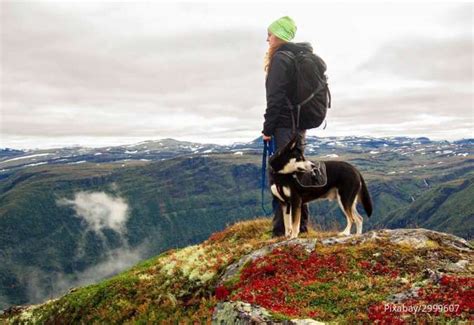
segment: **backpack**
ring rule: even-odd
[[[302,51],[295,53],[288,51],[283,51],[285,54],[293,59],[295,65],[296,81],[296,104],[294,104],[287,98],[289,106],[292,110],[292,121],[294,130],[299,128],[308,129],[319,127],[325,119],[327,111],[331,106],[331,96],[328,85],[328,79],[325,73],[327,67],[324,61],[317,55],[309,51]],[[295,120],[295,112],[296,114],[296,123]]]

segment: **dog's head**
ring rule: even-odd
[[[275,173],[285,174],[289,174],[297,172],[302,172],[311,171],[315,164],[305,159],[304,155],[298,144],[300,140],[298,135],[294,135],[288,144],[287,144],[273,155],[269,158],[269,163]]]

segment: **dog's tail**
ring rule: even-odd
[[[369,192],[365,182],[364,179],[360,173],[361,185],[361,187],[359,193],[359,200],[362,204],[366,212],[368,217],[370,217],[373,211],[372,201],[371,200]]]

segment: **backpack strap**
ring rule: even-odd
[[[294,111],[294,107],[288,97],[286,97],[287,103],[290,109],[290,113],[292,121],[292,133],[294,134],[299,126],[299,117],[300,109],[298,109],[297,114],[297,122],[295,122]]]
[[[318,93],[324,88],[328,89],[328,87],[327,83],[321,83],[307,98],[297,105],[297,106],[301,106],[300,107],[304,105],[308,102]]]
[[[326,84],[327,93],[328,97],[328,108],[331,108],[331,95],[328,85]]]
[[[292,132],[295,133],[297,128],[299,127],[299,109],[297,113],[298,116],[295,122],[294,111],[294,105],[293,105],[288,97],[286,97],[286,100],[288,105],[290,109],[290,113],[292,120]],[[296,55],[292,52],[288,50],[281,50],[283,51],[278,51],[278,53],[281,53],[287,57],[291,60],[295,67],[295,76],[296,74],[296,66],[295,61]]]
[[[287,98],[288,105],[290,106],[291,114],[292,118],[293,132],[295,132],[295,130],[299,128],[300,114],[300,113],[302,106],[309,102],[312,98],[324,88],[325,88],[329,91],[327,84],[326,82],[324,85],[322,84],[315,90],[304,100],[298,104],[296,106],[296,122],[295,124],[293,113],[293,106],[290,100]],[[330,108],[330,103],[329,106]]]

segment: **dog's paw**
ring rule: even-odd
[[[290,239],[294,239],[298,237],[299,235],[299,231],[292,229]]]
[[[336,235],[340,237],[346,236],[350,236],[350,232],[347,232],[343,231],[341,232],[340,232]]]

